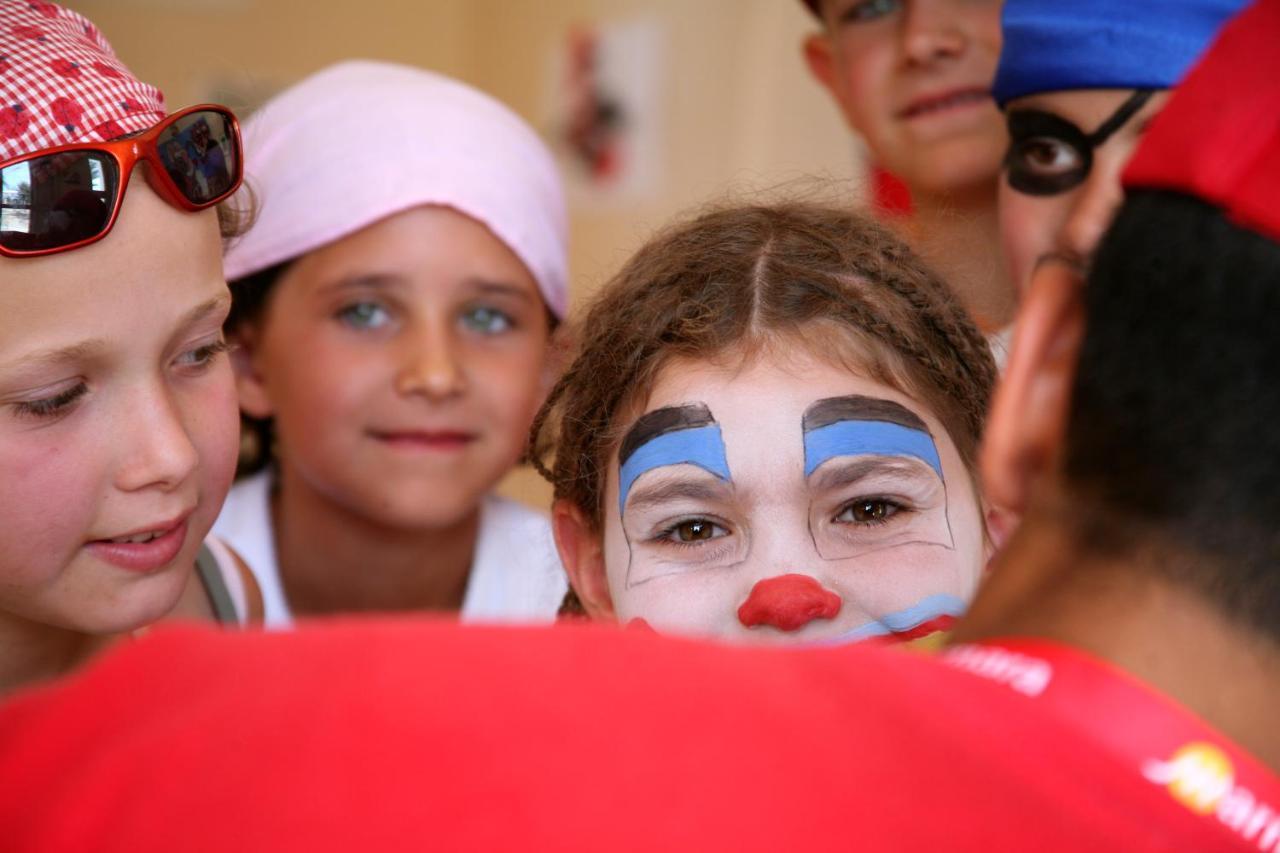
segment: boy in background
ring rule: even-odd
[[[804,56],[814,77],[829,91],[851,128],[866,141],[873,164],[905,183],[910,195],[910,212],[898,221],[910,241],[951,285],[980,327],[990,333],[1003,329],[1012,320],[1017,292],[1007,279],[998,253],[997,182],[1006,140],[999,111],[991,97],[991,85],[1000,51],[1000,0],[804,0],[822,26],[804,42]]]

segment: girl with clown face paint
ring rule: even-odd
[[[996,371],[982,336],[944,285],[888,232],[857,214],[808,205],[788,204],[713,211],[662,234],[640,251],[604,289],[582,321],[582,348],[535,422],[532,446],[554,449],[554,463],[539,466],[556,487],[553,522],[558,547],[574,590],[565,608],[661,631],[749,642],[829,644],[878,639],[915,640],[945,630],[971,599],[996,540],[973,473],[976,448]]]

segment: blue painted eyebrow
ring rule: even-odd
[[[863,455],[912,457],[927,463],[943,479],[941,461],[934,441],[923,421],[914,413],[896,402],[855,395],[818,400],[806,410],[803,420],[805,455],[805,477],[810,477],[817,468],[832,458]]]
[[[880,421],[841,421],[804,433],[805,457],[805,477],[809,477],[823,464],[833,458],[849,456],[904,456],[916,458],[926,463],[943,480],[941,461],[932,437],[928,433],[894,424]]]
[[[731,479],[720,425],[713,420],[704,405],[655,410],[638,421],[624,440],[620,460],[619,483],[619,513],[623,511],[630,491],[637,479],[645,473],[656,468],[684,464],[694,465],[724,481]],[[652,427],[655,422],[661,424],[661,429]]]

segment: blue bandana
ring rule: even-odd
[[[1245,0],[1039,0],[1006,0],[1002,12],[1003,46],[992,94],[1001,107],[1014,98],[1046,92],[1086,89],[1167,89],[1176,85],[1226,22],[1249,3]]]

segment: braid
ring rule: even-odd
[[[908,341],[895,346],[921,363],[938,382],[938,387],[961,403],[972,429],[978,434],[982,432],[989,403],[990,390],[996,381],[994,362],[987,344],[971,323],[958,323],[954,318],[958,312],[952,309],[950,319],[942,320],[935,300],[924,290],[908,287],[899,275],[890,275],[881,280],[910,303],[929,330],[946,343],[946,349],[960,357],[946,357]],[[894,328],[895,334],[901,335],[900,330]]]
[[[979,435],[982,431],[997,373],[989,344],[963,311],[953,293],[905,244],[894,241],[868,247],[868,251],[861,252],[856,269],[867,278],[881,283],[911,307],[912,312],[930,336],[945,343],[943,347],[894,346],[918,361],[938,382],[939,389],[961,404],[969,427]]]
[[[968,380],[957,378],[955,388],[964,392],[962,397],[978,415],[974,422],[982,425],[989,402],[989,392],[996,378],[996,368],[987,342],[978,329],[965,316],[954,295],[939,278],[921,264],[908,246],[885,244],[875,254],[875,265],[866,271],[874,278],[882,282],[911,305],[932,333],[947,342],[949,348],[962,357],[948,360],[953,369],[966,375]]]
[[[968,384],[958,380],[953,370],[954,362],[949,365],[921,346],[897,326],[887,321],[874,310],[860,294],[845,292],[839,304],[847,322],[860,326],[923,368],[938,389],[948,392],[962,388]],[[969,425],[975,432],[981,433],[984,417],[975,407],[965,406]]]
[[[554,473],[544,463],[541,440],[544,427],[562,396],[571,385],[574,377],[572,372],[566,372],[553,387],[532,421],[527,442],[526,457],[540,476],[549,483],[555,483]]]

